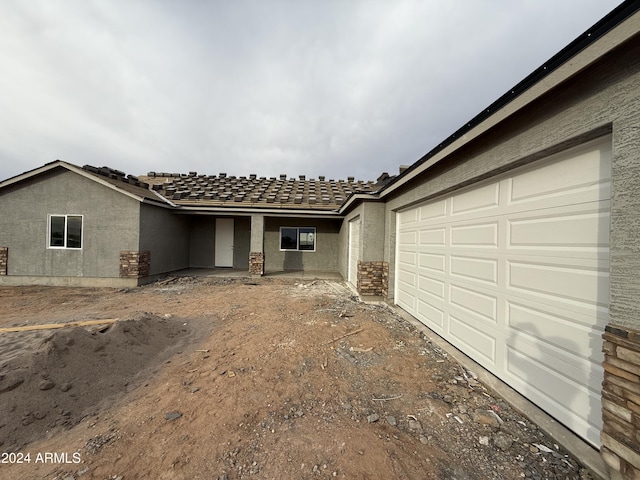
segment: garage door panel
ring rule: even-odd
[[[467,192],[455,195],[451,197],[451,213],[453,217],[462,213],[481,212],[485,215],[490,215],[490,210],[497,210],[499,203],[500,183],[494,183]]]
[[[559,348],[567,348],[567,339],[573,339],[571,347],[572,352],[585,358],[590,358],[599,364],[604,358],[601,352],[601,330],[593,326],[593,316],[567,311],[565,315],[558,314],[558,309],[546,309],[538,304],[526,305],[519,302],[508,301],[506,310],[507,322],[508,327],[516,332],[521,332],[531,337],[542,343],[548,343]]]
[[[416,294],[409,289],[400,289],[397,297],[397,301],[398,305],[399,305],[410,313],[415,315],[416,313],[415,305],[416,299]]]
[[[415,209],[411,209],[399,213],[398,223],[406,226],[410,226],[418,220],[418,211]]]
[[[437,272],[444,273],[446,268],[446,257],[444,254],[422,253],[419,256],[419,265],[420,269],[424,269],[431,270]]]
[[[594,304],[604,308],[608,308],[609,298],[608,286],[609,280],[608,271],[598,269],[598,267],[561,265],[555,264],[515,262],[509,262],[508,270],[509,274],[508,287],[539,296],[546,296],[567,302],[578,302],[589,305]]]
[[[418,285],[416,285],[417,276],[416,274],[409,271],[404,270],[400,270],[399,273],[399,280],[405,287],[409,287],[414,288]]]
[[[419,299],[417,303],[417,315],[419,319],[429,327],[438,333],[442,334],[444,329],[445,315],[443,308],[439,308],[433,304],[435,302],[426,302]]]
[[[561,418],[563,423],[572,430],[579,432],[586,439],[596,444],[599,438],[601,409],[599,387],[597,392],[590,388],[555,377],[546,369],[514,349],[508,348],[508,359],[510,378],[508,379],[513,386],[533,402],[539,405],[544,405],[546,411],[557,418]]]
[[[494,259],[467,257],[456,256],[452,255],[450,258],[450,272],[452,275],[464,278],[468,280],[484,282],[489,284],[496,285],[498,278],[498,260]]]
[[[399,240],[400,245],[416,245],[417,236],[417,232],[412,231],[408,232],[402,232],[401,230],[399,237],[398,242]]]
[[[543,198],[555,198],[562,204],[571,203],[561,199],[573,193],[585,194],[594,201],[610,198],[608,190],[610,186],[611,172],[610,166],[611,150],[610,145],[603,145],[597,149],[589,148],[582,152],[572,152],[571,156],[563,155],[561,161],[550,160],[540,168],[535,168],[510,178],[509,195],[510,203],[533,201]]]
[[[420,230],[419,235],[419,245],[426,247],[444,247],[446,244],[446,232],[445,228],[436,228],[432,229],[426,229]]]
[[[444,299],[445,295],[445,282],[443,281],[421,275],[420,275],[418,279],[418,287],[419,291],[432,295],[439,299]]]
[[[472,225],[455,226],[451,227],[451,247],[463,246],[467,248],[472,247],[476,247],[485,248],[490,247],[497,248],[498,244],[498,222],[491,222]]]
[[[397,246],[398,268],[396,290],[399,305],[407,304],[409,312],[598,448],[601,423],[600,388],[603,379],[601,337],[609,316],[610,138],[605,138],[582,146],[422,205],[412,207],[398,216],[398,231],[405,237]],[[406,283],[408,272],[416,275]]]
[[[508,247],[533,247],[539,251],[540,248],[549,249],[559,248],[566,250],[581,248],[590,251],[596,249],[608,248],[610,214],[606,210],[586,213],[581,212],[570,214],[560,214],[541,216],[536,213],[529,218],[517,218],[509,221]]]
[[[493,336],[488,335],[471,320],[460,315],[456,316],[449,314],[449,334],[453,341],[454,345],[466,352],[470,356],[483,365],[488,365],[495,366],[496,352],[496,340]]]
[[[411,268],[416,266],[416,262],[418,256],[416,252],[409,251],[405,251],[400,253],[398,257],[398,261],[402,266]]]
[[[447,202],[446,200],[442,200],[420,207],[418,213],[418,220],[421,221],[435,220],[445,218],[446,214],[446,208]]]
[[[477,317],[492,324],[497,324],[497,310],[498,298],[494,295],[486,294],[471,290],[458,285],[450,285],[449,299],[452,305],[456,306],[463,309],[469,314]]]

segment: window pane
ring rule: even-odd
[[[299,228],[299,250],[315,250],[315,228]]]
[[[82,216],[67,216],[67,248],[81,248],[82,234]]]
[[[281,228],[281,232],[280,247],[283,250],[297,250],[297,228]]]
[[[53,247],[64,247],[65,216],[50,216],[50,238],[49,245]]]

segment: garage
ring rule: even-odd
[[[395,299],[397,304],[590,443],[599,447],[601,429],[602,333],[608,321],[609,303],[609,232],[611,157],[611,138],[606,136],[447,195],[397,211]]]

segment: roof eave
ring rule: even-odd
[[[579,49],[579,41],[592,35],[590,29],[555,56],[550,61],[559,58],[564,51],[568,57],[546,74],[546,64],[542,66],[448,138],[437,147],[433,149],[401,174],[380,190],[380,199],[385,197],[412,180],[462,147],[501,123],[554,88],[565,82],[637,34],[640,29],[640,4],[628,1],[622,4],[596,24],[593,29],[601,28],[597,38]],[[526,81],[535,75],[542,77],[530,85]],[[491,113],[492,107],[501,102],[501,106]],[[570,56],[565,51],[579,50]],[[506,98],[511,94],[513,98]]]
[[[294,217],[299,216],[321,218],[341,218],[342,216],[338,210],[299,209],[276,208],[254,207],[206,206],[190,206],[178,205],[178,212],[193,214],[224,214],[247,215],[253,215],[257,214],[261,215]]]

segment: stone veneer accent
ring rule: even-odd
[[[603,350],[605,354],[602,399],[603,428],[601,434],[601,455],[610,470],[612,480],[631,479],[640,479],[640,331],[608,324],[603,335]]]
[[[249,274],[252,276],[262,276],[264,273],[264,252],[250,252],[249,257]]]
[[[0,276],[4,276],[8,274],[8,247],[0,247]]]
[[[120,251],[120,278],[141,278],[149,276],[150,270],[150,251]]]
[[[377,296],[388,297],[388,292],[389,266],[388,262],[380,261],[368,262],[358,261],[358,266],[357,287],[359,294],[369,296]]]

